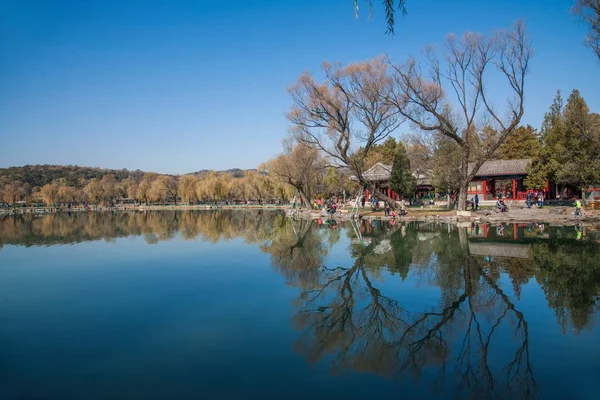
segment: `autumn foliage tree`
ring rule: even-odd
[[[318,150],[325,160],[327,166],[347,169],[354,175],[361,186],[366,186],[368,182],[364,178],[363,173],[370,166],[366,165],[370,153],[376,145],[383,142],[399,125],[403,121],[396,107],[388,101],[393,89],[392,80],[388,73],[389,66],[382,57],[363,62],[347,65],[323,63],[322,69],[326,79],[320,84],[307,72],[303,73],[295,83],[288,90],[292,98],[292,107],[287,116],[293,125],[291,132],[295,139],[308,147]],[[381,193],[383,199],[392,200]]]
[[[272,177],[276,180],[292,186],[298,193],[302,203],[306,206],[310,206],[311,202],[312,193],[315,187],[315,181],[321,172],[322,162],[317,149],[308,146],[302,142],[298,143],[287,143],[285,146],[285,152],[274,159],[270,160],[264,167]]]
[[[180,177],[178,191],[183,201],[185,201],[189,204],[191,204],[197,200],[197,195],[196,191],[197,183],[197,178],[192,175],[185,175]]]
[[[16,205],[16,202],[21,200],[24,194],[23,183],[19,181],[14,181],[4,185],[2,189],[2,200],[6,203],[10,205]]]

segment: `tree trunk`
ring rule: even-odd
[[[388,196],[382,192],[378,192],[378,199],[382,200],[387,201],[390,206],[391,209],[395,210],[397,209],[396,200]]]
[[[467,194],[469,182],[471,178],[469,175],[468,167],[469,161],[469,147],[467,142],[462,147],[461,151],[462,155],[461,170],[461,184],[459,189],[459,193],[457,206],[457,210],[466,211],[467,205]],[[478,169],[478,166],[475,166],[474,170]]]
[[[463,182],[460,187],[459,190],[459,194],[458,198],[457,209],[461,211],[466,211],[467,207],[467,202],[466,204],[467,199],[467,195],[468,181],[467,183]]]
[[[304,191],[300,188],[296,188],[300,197],[302,204],[309,208],[311,207],[310,199],[308,197]]]
[[[451,209],[451,197],[449,192],[448,191],[446,195],[447,201],[447,209]]]

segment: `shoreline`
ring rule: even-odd
[[[378,220],[387,221],[393,220],[397,222],[406,221],[434,221],[456,223],[510,223],[514,222],[527,223],[552,223],[564,225],[571,225],[580,223],[591,224],[600,224],[600,210],[586,210],[583,216],[572,215],[573,207],[559,206],[548,206],[541,209],[533,208],[529,209],[514,207],[505,213],[498,213],[494,210],[485,208],[477,211],[461,211],[433,208],[407,209],[407,215],[403,216],[391,217],[385,216],[383,211],[373,211],[367,208],[359,210],[354,219]],[[280,210],[296,218],[316,220],[330,218],[325,210],[318,211],[299,207],[291,210],[289,205],[182,205],[162,205],[140,206],[127,205],[114,207],[93,207],[88,210],[82,207],[74,207],[70,209],[51,207],[32,207],[16,209],[0,209],[0,216],[15,215],[41,215],[60,212],[99,212],[156,211],[175,211],[196,210],[200,211],[219,210]],[[352,219],[350,213],[351,209],[342,208],[335,214],[334,219],[343,221]]]

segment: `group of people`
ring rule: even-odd
[[[368,200],[373,210],[377,210],[379,204],[379,200],[373,195],[371,195]],[[361,207],[364,208],[367,201],[367,199],[365,195],[363,194],[360,199]]]
[[[544,203],[544,193],[542,190],[538,190],[540,191],[527,192],[526,197],[526,204],[527,208],[531,208],[533,203],[537,204],[538,208],[542,208]]]
[[[390,205],[386,200],[384,203],[384,215],[390,217],[395,218],[396,215],[403,216],[407,214],[405,206],[404,201],[400,201],[400,207],[397,214],[396,213],[396,212],[392,210]]]

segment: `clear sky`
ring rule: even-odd
[[[0,167],[29,164],[65,164],[134,169],[167,173],[183,173],[205,169],[252,168],[279,153],[289,125],[284,115],[291,105],[286,89],[305,70],[317,73],[322,60],[350,62],[387,54],[399,62],[409,55],[418,55],[424,44],[442,44],[447,33],[471,30],[486,33],[508,26],[516,19],[525,19],[536,50],[526,88],[526,112],[523,122],[538,127],[558,88],[566,98],[573,88],[579,89],[593,111],[600,112],[600,64],[591,51],[583,46],[585,30],[569,12],[572,0],[408,0],[408,16],[397,16],[396,36],[387,36],[381,0],[375,0],[375,15],[369,21],[367,4],[363,0],[359,19],[354,18],[353,0],[274,0],[68,1],[0,0]]]

